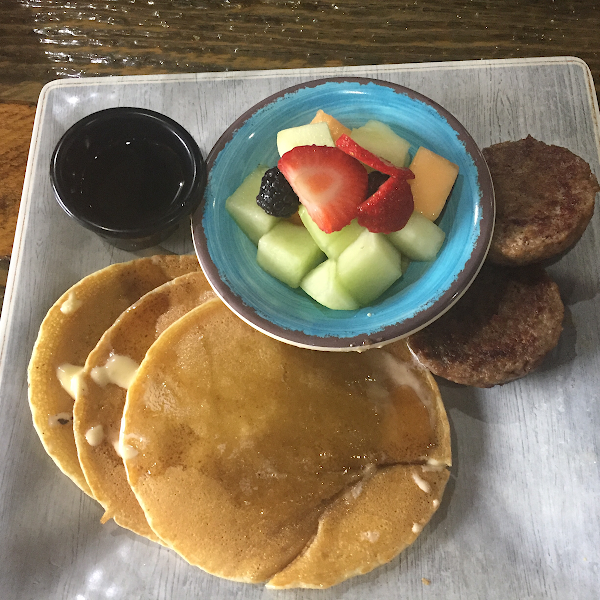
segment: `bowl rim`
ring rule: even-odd
[[[147,108],[128,106],[104,108],[89,114],[78,120],[65,131],[54,148],[50,162],[50,175],[51,183],[56,200],[66,214],[88,229],[104,237],[127,240],[154,236],[160,232],[170,230],[185,217],[192,214],[202,201],[208,177],[207,164],[197,143],[189,131],[176,121],[164,114]],[[100,126],[114,119],[131,119],[149,126],[159,127],[169,132],[176,143],[189,157],[189,163],[184,169],[189,175],[189,180],[184,187],[183,193],[175,206],[153,222],[141,227],[120,228],[107,226],[79,215],[72,203],[67,201],[69,195],[64,188],[64,182],[59,173],[61,162],[77,139],[86,128]]]
[[[203,225],[204,211],[207,205],[206,190],[201,202],[192,216],[192,236],[195,250],[204,273],[215,292],[227,306],[245,322],[268,336],[289,344],[309,349],[327,351],[358,351],[373,347],[379,347],[406,337],[422,329],[443,315],[462,297],[479,273],[490,247],[493,233],[496,207],[493,184],[489,170],[482,152],[468,131],[452,113],[428,97],[403,85],[375,78],[338,76],[313,79],[285,88],[266,97],[241,114],[223,133],[209,152],[206,163],[209,174],[218,156],[246,121],[269,104],[287,95],[306,88],[313,88],[329,83],[357,83],[361,85],[373,84],[391,89],[395,92],[428,105],[447,121],[465,147],[465,152],[471,156],[477,171],[480,191],[480,231],[472,251],[463,268],[449,286],[432,304],[417,312],[414,316],[386,325],[375,333],[364,333],[343,337],[334,334],[321,336],[306,333],[300,330],[284,328],[263,317],[237,293],[220,277],[218,268],[211,258]]]

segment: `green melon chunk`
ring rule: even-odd
[[[257,260],[260,267],[268,273],[293,288],[298,288],[304,276],[325,259],[325,255],[316,244],[306,229],[302,226],[293,224],[287,221],[282,221],[261,237],[258,243]]]
[[[445,234],[443,230],[418,211],[414,211],[404,228],[398,231],[388,234],[388,238],[399,251],[413,260],[420,261],[433,261],[436,257],[445,239]]]
[[[358,238],[358,237],[365,229],[354,220],[338,232],[326,233],[319,228],[317,224],[313,221],[303,204],[299,209],[299,215],[304,225],[316,243],[329,258],[337,259],[343,250]]]
[[[256,198],[260,190],[262,178],[268,167],[263,166],[259,166],[245,178],[242,183],[231,196],[228,197],[225,203],[225,207],[237,224],[252,241],[256,245],[261,237],[279,222],[282,219],[268,214],[256,203]]]
[[[335,310],[354,310],[359,308],[358,304],[341,284],[337,275],[337,265],[336,261],[332,259],[328,259],[310,271],[302,281],[300,286],[306,293],[323,306]]]
[[[405,274],[410,264],[411,260],[407,255],[401,254],[401,266],[402,274]]]
[[[312,145],[336,147],[326,122],[317,122],[279,131],[277,135],[277,146],[280,157],[281,156],[292,149],[297,146],[308,146]]]
[[[396,134],[389,126],[379,121],[374,120],[370,120],[363,126],[352,130],[350,137],[357,143],[377,156],[385,159],[398,167],[404,167],[407,163],[410,143]]]
[[[361,306],[367,306],[371,304],[397,280],[402,274],[400,254],[384,234],[373,233],[366,230],[354,242],[343,251],[338,260],[338,275],[341,285],[358,301]]]

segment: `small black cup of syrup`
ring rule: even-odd
[[[197,144],[192,137],[181,125],[162,114],[142,108],[121,107],[103,110],[89,115],[76,123],[61,138],[52,156],[50,173],[53,187],[58,202],[67,214],[114,245],[127,250],[138,250],[159,244],[176,230],[180,222],[194,212],[202,197],[206,183],[206,165]]]

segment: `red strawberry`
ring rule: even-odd
[[[389,177],[379,188],[375,193],[358,207],[358,223],[373,233],[390,233],[402,229],[406,224],[414,209],[414,204],[410,185],[407,180],[394,177]]]
[[[351,156],[355,157],[356,159],[382,173],[395,177],[411,179],[415,177],[409,169],[397,167],[390,162],[377,156],[358,144],[347,135],[343,134],[336,142],[336,146]]]
[[[305,207],[310,216],[320,229],[327,233],[340,230],[356,217],[359,204],[363,202],[367,196],[368,175],[363,165],[358,161],[336,147],[314,146],[298,146],[283,155],[278,162],[278,166]]]

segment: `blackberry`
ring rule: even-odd
[[[276,166],[266,171],[262,179],[260,190],[257,199],[257,204],[268,214],[278,217],[282,217],[286,218],[292,216],[298,209],[299,205],[299,201],[298,197],[282,173]]]
[[[368,180],[367,197],[369,197],[375,193],[376,193],[379,188],[389,177],[389,175],[382,173],[378,171],[371,171],[368,175]]]

